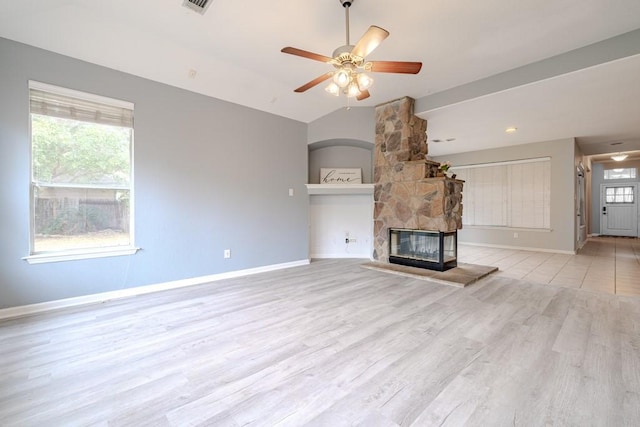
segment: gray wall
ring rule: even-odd
[[[307,179],[307,125],[302,123],[239,106],[6,40],[0,38],[0,179],[4,184],[0,193],[0,308],[22,305],[306,259],[308,255],[308,204],[304,185]],[[21,258],[29,253],[29,132],[28,83],[29,79],[129,101],[135,102],[135,244],[143,249],[137,255],[30,265]],[[225,248],[231,248],[232,258],[224,261],[222,254]],[[288,197],[288,188],[294,188],[295,197]]]
[[[362,183],[372,183],[373,144],[368,143],[364,143],[356,141],[340,140],[333,140],[327,141],[327,145],[319,143],[309,145],[309,183],[314,184],[318,184],[320,180],[320,169],[333,167],[340,168],[362,168]]]
[[[604,170],[607,169],[635,167],[640,173],[640,161],[627,160],[622,162],[610,162],[592,163],[590,175],[591,181],[591,201],[590,230],[590,234],[600,234],[600,186],[605,183],[604,178]],[[640,182],[640,176],[637,176],[636,180],[607,180],[606,183],[610,184],[617,183]]]
[[[375,107],[352,107],[349,109],[341,108],[308,124],[307,141],[309,145],[309,183],[314,184],[319,183],[319,168],[326,167],[363,168],[363,183],[372,183],[372,176],[373,152],[375,137]]]
[[[515,160],[540,157],[551,157],[551,232],[529,231],[518,230],[518,238],[514,238],[514,231],[507,229],[465,228],[459,231],[459,238],[460,242],[529,248],[568,252],[573,252],[575,247],[575,214],[574,210],[575,176],[574,160],[575,154],[575,145],[574,138],[528,144],[516,146],[436,157],[435,161],[443,162],[449,160],[454,165],[466,165]]]
[[[373,144],[375,140],[375,111],[374,107],[351,107],[349,110],[341,108],[308,124],[308,129],[307,142],[311,144],[321,141],[340,139],[347,139],[367,142]]]

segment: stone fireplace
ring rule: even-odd
[[[376,129],[374,155],[374,246],[373,259],[382,262],[390,262],[390,230],[395,229],[428,231],[450,233],[462,228],[462,195],[463,181],[444,176],[439,171],[439,163],[427,160],[427,122],[413,115],[414,102],[412,98],[406,97],[375,107]]]

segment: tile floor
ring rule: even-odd
[[[459,243],[459,262],[478,264],[498,267],[500,271],[495,274],[537,283],[622,295],[640,296],[640,239],[634,238],[594,237],[589,239],[579,253],[574,255],[472,246]]]

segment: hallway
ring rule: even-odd
[[[640,296],[640,238],[591,237],[578,254],[574,255],[508,249],[492,248],[459,244],[459,260],[468,263],[496,266],[501,270],[495,274],[500,276],[525,280],[534,283],[581,289],[619,295]]]

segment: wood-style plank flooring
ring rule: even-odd
[[[530,283],[496,275],[463,289],[361,268],[361,260],[322,260],[305,266],[0,322],[0,426],[395,426],[640,426],[640,299]]]

